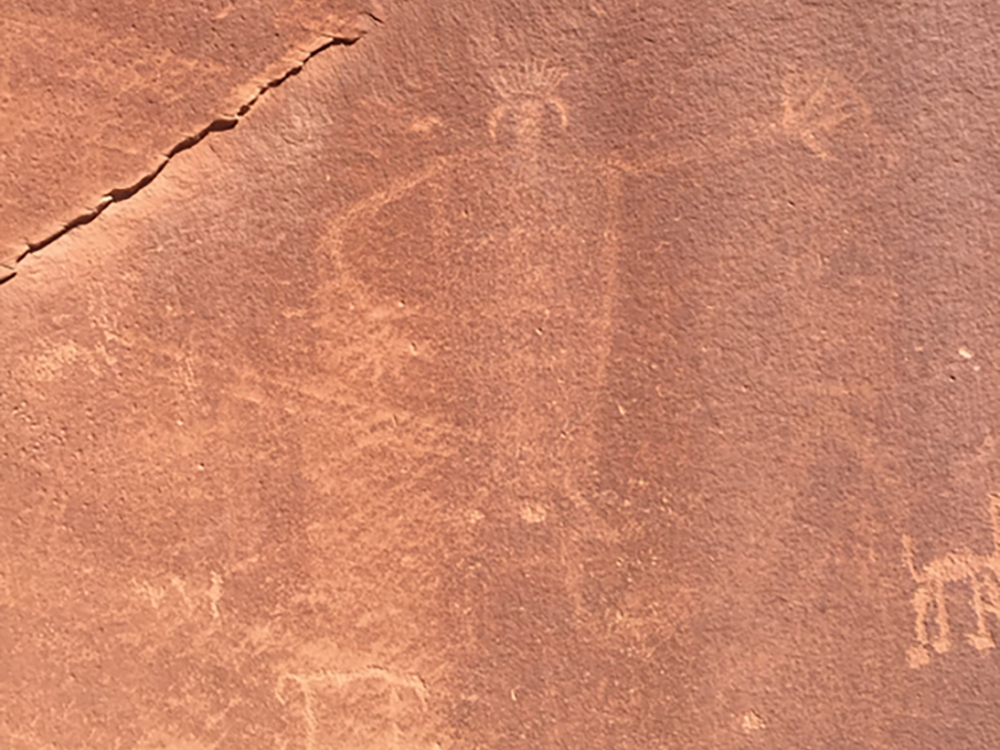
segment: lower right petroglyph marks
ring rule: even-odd
[[[952,645],[946,597],[947,584],[962,584],[971,590],[971,605],[976,617],[976,632],[967,635],[968,642],[980,652],[995,648],[994,638],[987,625],[987,617],[991,614],[1000,620],[1000,493],[990,496],[990,511],[994,548],[989,555],[978,554],[965,548],[947,553],[919,568],[915,565],[912,539],[904,534],[902,538],[904,560],[918,586],[912,598],[915,615],[915,643],[908,651],[908,664],[914,669],[930,663],[932,650],[939,654],[948,652]],[[933,638],[928,632],[933,624]],[[934,614],[932,623],[930,615],[932,608]]]
[[[344,750],[441,750],[434,740],[427,719],[427,688],[419,677],[401,675],[376,666],[352,671],[324,670],[306,673],[286,673],[279,678],[275,693],[279,701],[299,717],[291,722],[300,726],[299,737],[280,745],[285,750],[318,750],[329,747]]]

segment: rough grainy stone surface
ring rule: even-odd
[[[130,188],[162,164],[169,151],[219,118],[231,117],[263,87],[331,36],[347,40],[358,38],[373,21],[371,0],[327,0],[321,3],[298,0],[85,0],[66,3],[53,0],[4,0],[0,13],[0,264],[9,265],[29,247],[47,241],[67,223],[94,210],[110,191]]]
[[[542,748],[985,750],[996,747],[1000,693],[1000,494],[997,154],[997,6],[777,2],[442,2],[384,7],[381,24],[355,45],[330,48],[260,100],[237,126],[177,155],[149,186],[25,260],[0,291],[0,466],[0,741],[10,748],[346,748],[535,750]]]

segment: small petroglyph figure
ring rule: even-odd
[[[915,565],[912,539],[904,534],[902,538],[904,561],[918,586],[912,598],[915,615],[915,645],[908,650],[908,664],[914,668],[929,664],[932,649],[939,654],[949,651],[952,645],[945,590],[949,584],[966,584],[971,592],[971,602],[976,618],[976,632],[967,636],[969,643],[981,652],[994,648],[995,642],[987,624],[988,614],[1000,618],[1000,493],[990,496],[990,515],[993,533],[993,550],[988,556],[965,549],[949,552],[919,568]],[[932,606],[934,631],[932,638],[928,631],[929,617]]]
[[[508,115],[512,116],[516,141],[528,147],[538,146],[541,136],[543,121],[548,113],[558,116],[560,127],[564,129],[568,126],[568,115],[566,105],[556,94],[556,90],[566,75],[565,71],[549,66],[543,62],[531,62],[524,65],[503,69],[491,78],[491,84],[502,100],[491,112],[488,119],[488,126],[491,138],[496,141],[498,127]]]

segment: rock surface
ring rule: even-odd
[[[983,750],[996,746],[1000,623],[1000,464],[994,426],[1000,410],[995,202],[996,10],[987,3],[951,8],[796,3],[462,2],[406,2],[378,10],[383,22],[355,45],[331,47],[262,98],[238,125],[176,155],[152,183],[23,261],[0,291],[0,463],[5,481],[0,516],[0,742],[12,748],[593,748]]]
[[[109,193],[129,190],[162,165],[170,151],[213,124],[224,126],[267,84],[279,77],[330,38],[356,40],[374,21],[368,0],[331,0],[311,4],[297,0],[161,0],[154,2],[55,2],[51,0],[5,0],[0,17],[0,234],[0,264],[10,266],[29,248],[47,243],[69,223],[91,215]]]

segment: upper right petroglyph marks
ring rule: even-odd
[[[871,120],[871,108],[868,102],[851,84],[845,76],[837,70],[822,67],[799,73],[789,73],[782,81],[782,96],[783,110],[781,126],[787,136],[798,139],[817,156],[823,159],[835,158],[835,145],[847,138],[851,129],[868,130]]]

